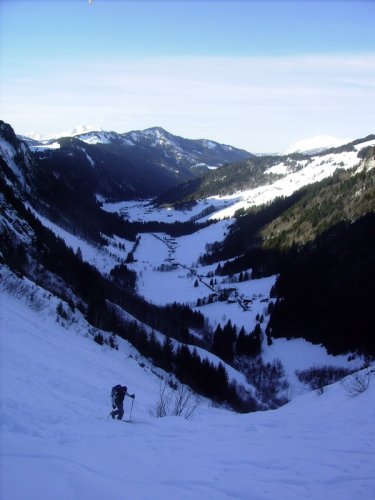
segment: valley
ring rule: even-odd
[[[75,0],[0,1],[0,500],[375,500],[375,120],[375,2],[354,0],[321,1]]]
[[[341,498],[367,498],[374,487],[367,455],[373,453],[374,439],[371,433],[373,385],[355,398],[349,398],[346,388],[356,375],[373,379],[374,338],[366,327],[372,323],[371,295],[368,287],[374,271],[374,161],[375,139],[371,136],[314,156],[262,157],[224,165],[188,181],[164,191],[158,186],[155,198],[137,190],[137,182],[117,161],[106,163],[98,141],[104,135],[85,135],[85,141],[63,139],[58,155],[20,141],[8,125],[1,124],[1,320],[2,382],[3,400],[1,422],[4,450],[3,492],[24,499],[25,489],[14,482],[14,470],[33,471],[27,484],[39,492],[38,482],[47,469],[52,479],[46,482],[43,490],[62,499],[78,497],[102,498],[103,491],[118,492],[124,467],[133,479],[128,493],[143,500],[152,493],[171,498],[247,498],[250,487],[254,498],[274,498],[276,494],[298,499],[307,488],[311,498],[321,496],[323,490]],[[109,388],[123,379],[136,394],[134,425],[107,420]],[[171,401],[179,394],[184,394],[187,414],[174,413]],[[359,413],[366,440],[353,423]],[[169,400],[166,412],[160,416],[160,404]],[[190,471],[193,483],[184,480],[186,466]],[[127,442],[124,452],[117,448],[119,439]],[[360,480],[355,472],[359,460],[363,473]],[[324,449],[325,467],[317,466]],[[15,395],[23,397],[22,412]],[[113,155],[107,142],[105,155]],[[116,467],[107,465],[115,457]],[[171,470],[178,482],[171,481]]]

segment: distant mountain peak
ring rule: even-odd
[[[170,133],[163,128],[159,126],[154,126],[143,130],[142,132],[147,134],[148,133],[153,133],[157,134],[170,135]]]
[[[84,134],[103,131],[102,127],[95,125],[87,125],[79,124],[72,129],[68,131],[47,133],[40,133],[32,131],[26,132],[23,136],[39,141],[44,141],[53,139],[57,139],[63,137],[71,137]]]
[[[331,148],[338,147],[351,142],[353,140],[350,138],[339,138],[331,136],[323,135],[319,135],[311,138],[301,140],[295,143],[288,147],[284,154],[299,153],[304,153],[309,154],[318,153]]]

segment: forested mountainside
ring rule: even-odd
[[[361,167],[347,171],[339,171],[331,177],[295,192],[291,197],[276,200],[267,206],[239,212],[235,223],[224,241],[213,246],[202,260],[209,262],[233,259],[218,270],[225,274],[239,272],[252,267],[254,277],[275,273],[280,274],[272,294],[278,299],[272,307],[268,330],[273,337],[303,337],[315,343],[322,343],[333,353],[343,352],[358,349],[364,352],[375,354],[375,338],[369,331],[369,326],[375,322],[371,284],[375,277],[375,147],[363,151]]]
[[[375,211],[375,146],[366,149],[359,166],[349,170],[338,170],[331,176],[319,182],[307,185],[296,191],[290,196],[277,198],[269,204],[258,206],[236,212],[236,222],[225,240],[215,248],[216,258],[231,258],[243,254],[255,246],[271,250],[279,250],[286,249],[312,241],[325,230],[338,223],[345,221],[351,222],[368,213]]]
[[[367,144],[375,139],[375,135],[370,135],[354,141],[346,145],[330,149],[314,154],[293,153],[285,156],[279,155],[253,157],[231,164],[230,169],[220,168],[209,172],[199,178],[188,181],[164,193],[157,198],[158,204],[180,204],[214,196],[224,196],[251,190],[258,187],[270,185],[294,173],[306,171],[306,176],[317,175],[317,171],[332,168],[348,168],[348,164],[352,165],[358,163],[368,148]]]
[[[261,237],[264,246],[270,248],[276,247],[281,248],[288,248],[296,244],[302,244],[313,240],[324,231],[334,225],[343,221],[354,221],[366,213],[375,211],[375,171],[374,167],[375,147],[369,147],[364,153],[362,166],[359,171],[350,171],[339,170],[331,177],[304,189],[301,199],[275,219],[262,230]]]

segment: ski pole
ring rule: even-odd
[[[132,403],[130,412],[129,421],[131,420],[133,406],[135,397],[133,398],[132,399]]]

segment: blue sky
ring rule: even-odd
[[[299,139],[324,134],[340,137],[359,137],[374,131],[375,105],[375,38],[374,34],[375,2],[349,1],[230,1],[124,1],[88,0],[42,1],[0,0],[0,65],[1,75],[0,92],[1,118],[13,125],[17,133],[31,131],[44,132],[68,130],[80,122],[122,132],[159,125],[176,134],[194,138],[205,137],[255,151],[280,151]]]

